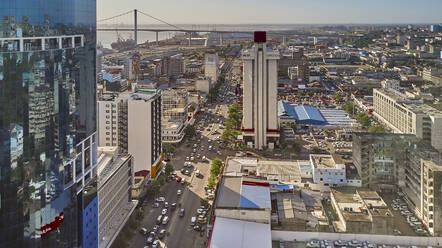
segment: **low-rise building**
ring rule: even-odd
[[[313,177],[313,182],[318,184],[339,185],[343,185],[347,184],[345,164],[337,156],[317,154],[310,154],[310,162],[312,167]]]
[[[342,232],[361,233],[382,234],[393,234],[394,217],[392,212],[388,208],[388,207],[381,197],[374,191],[358,191],[350,193],[342,192],[335,190],[331,190],[331,203],[340,220],[333,223],[335,230]]]

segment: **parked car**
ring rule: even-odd
[[[169,217],[167,216],[166,215],[163,219],[162,223],[163,225],[167,225],[169,220]]]
[[[158,234],[158,238],[162,239],[163,238],[165,237],[167,231],[164,229],[162,229]]]
[[[159,240],[155,240],[152,244],[152,248],[160,248],[161,246],[161,244]]]
[[[167,213],[167,209],[166,208],[162,210],[162,215],[166,215]]]

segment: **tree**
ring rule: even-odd
[[[210,176],[208,180],[208,188],[210,189],[214,189],[216,184],[216,178],[212,176]]]
[[[374,126],[370,126],[368,130],[368,132],[373,133],[385,133],[385,130],[383,126],[379,125],[372,125]]]
[[[322,152],[320,148],[316,147],[313,147],[312,152],[316,154],[319,153],[321,153]]]
[[[354,114],[354,104],[351,102],[346,102],[343,107],[344,110],[349,114]]]
[[[167,177],[171,175],[174,171],[175,170],[173,165],[169,163],[167,163],[165,167],[165,174]]]
[[[217,158],[215,158],[212,162],[211,168],[210,171],[211,176],[216,177],[218,176],[221,170],[222,164],[222,163],[221,159]]]
[[[361,112],[362,113],[359,113],[356,117],[357,122],[361,124],[362,126],[366,128],[370,126],[371,122],[371,121],[370,117],[366,114]]]
[[[163,153],[167,155],[169,155],[175,151],[175,146],[173,144],[169,143],[164,143],[162,147]]]
[[[338,92],[337,91],[334,95],[335,98],[338,102],[342,102],[343,100],[343,96]]]
[[[196,135],[196,130],[194,126],[192,125],[188,125],[185,129],[185,135],[189,137],[190,138],[191,138]]]
[[[137,221],[139,221],[143,220],[144,216],[144,212],[142,208],[138,208],[135,212],[135,217]]]
[[[147,189],[147,193],[149,196],[156,197],[160,192],[161,186],[159,182],[157,181],[159,180],[152,180],[152,182],[150,184]]]

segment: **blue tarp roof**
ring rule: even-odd
[[[278,114],[281,119],[295,119],[297,124],[302,124],[322,126],[328,124],[324,118],[317,108],[310,106],[293,106],[288,103],[284,101],[278,101]]]

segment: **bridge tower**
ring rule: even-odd
[[[134,9],[134,33],[135,47],[138,43],[137,42],[137,9]]]

